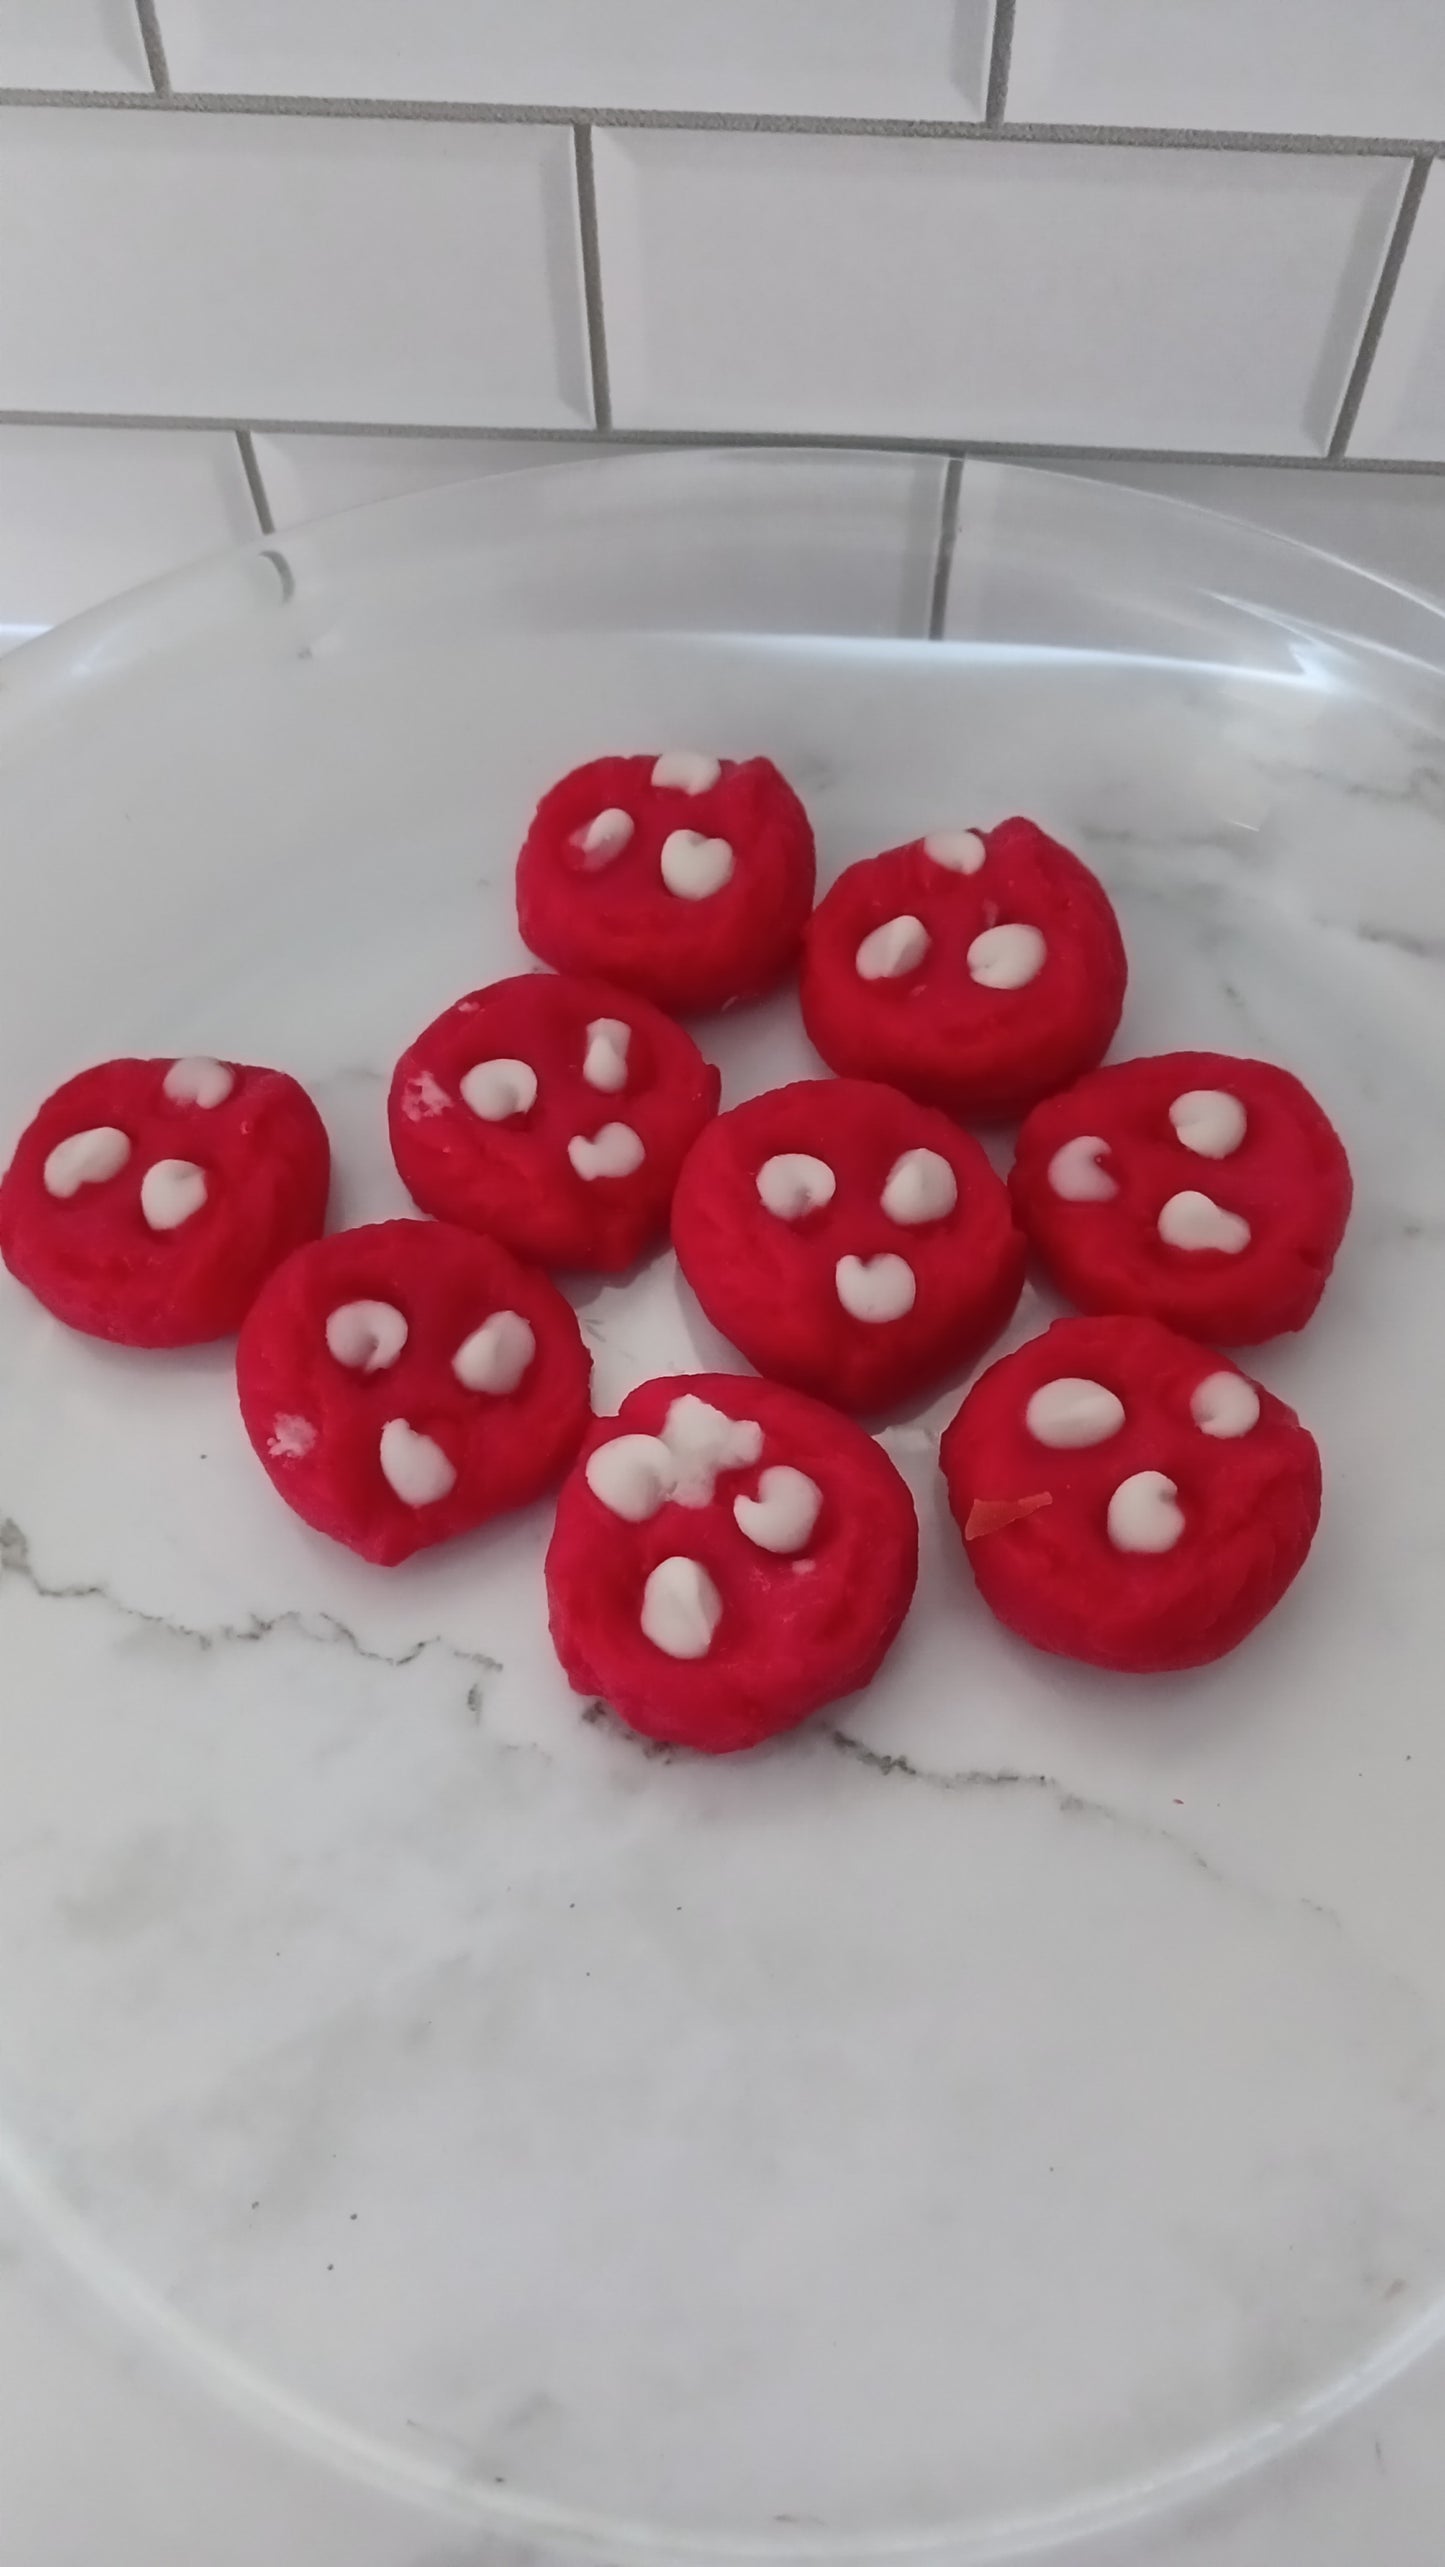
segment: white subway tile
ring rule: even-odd
[[[985,94],[992,0],[161,0],[172,79],[183,90],[278,95],[464,100],[494,103],[930,119],[978,117]]]
[[[1445,461],[1445,175],[1438,164],[1431,170],[1350,441],[1351,455]]]
[[[132,585],[256,534],[257,522],[234,437],[218,432],[0,426],[0,642],[22,639]]]
[[[571,608],[586,620],[610,620],[733,630],[920,636],[926,631],[941,520],[944,466],[937,457],[795,450],[620,450],[598,442],[256,436],[256,452],[278,526],[461,477],[551,464],[530,504],[542,549],[563,554]],[[489,512],[470,508],[459,493],[455,523],[469,543]]]
[[[0,87],[113,91],[149,91],[152,85],[133,0],[4,0],[0,8]]]
[[[0,406],[38,410],[528,426],[583,425],[590,418],[570,136],[566,129],[323,118],[11,108],[0,113]]]
[[[1434,597],[1445,597],[1445,474],[1347,469],[1301,470],[1283,466],[1124,461],[1052,466],[1057,470],[1169,496],[1268,529]]]
[[[1438,0],[1244,0],[1018,0],[1006,106],[1008,120],[1135,125],[1197,129],[1429,137],[1445,133],[1445,14]]]
[[[677,453],[666,458],[681,507],[718,529],[699,549],[707,565],[707,605],[721,629],[922,637],[927,632],[941,520],[945,464],[938,458],[836,452]],[[736,530],[727,520],[736,509]]]
[[[1325,446],[1405,181],[1402,164],[1365,158],[620,129],[596,134],[595,151],[613,409],[617,424],[1311,452]]]
[[[275,526],[287,527],[405,493],[488,475],[561,463],[591,450],[582,440],[386,436],[259,433],[253,442]]]

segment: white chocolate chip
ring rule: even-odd
[[[765,1160],[756,1176],[757,1193],[765,1208],[780,1220],[794,1221],[830,1202],[836,1190],[836,1175],[826,1161],[806,1153],[782,1153]]]
[[[108,1181],[126,1165],[132,1149],[129,1137],[117,1127],[101,1126],[70,1135],[49,1152],[42,1171],[45,1190],[56,1199],[70,1199],[85,1185]]]
[[[611,1122],[602,1126],[595,1136],[575,1135],[567,1144],[569,1160],[578,1177],[588,1182],[601,1178],[622,1178],[634,1172],[642,1163],[646,1154],[642,1140],[633,1128],[621,1122]]]
[[[587,1459],[584,1476],[597,1501],[626,1522],[640,1522],[650,1517],[671,1496],[674,1478],[673,1457],[661,1437],[638,1433],[621,1435],[597,1447]]]
[[[583,1068],[584,1081],[599,1091],[613,1093],[621,1091],[627,1083],[631,1026],[623,1019],[601,1018],[588,1023],[586,1030],[587,1042]]]
[[[1200,1431],[1214,1438],[1232,1439],[1249,1433],[1258,1421],[1261,1408],[1259,1393],[1254,1383],[1238,1372],[1222,1370],[1200,1380],[1191,1397],[1191,1415]]]
[[[629,814],[618,807],[610,807],[600,812],[583,828],[573,833],[571,843],[584,857],[583,871],[599,871],[613,861],[629,843],[634,833],[634,823]]]
[[[758,1496],[737,1495],[733,1504],[733,1515],[744,1536],[760,1548],[779,1555],[790,1555],[802,1549],[810,1538],[822,1505],[822,1493],[817,1483],[801,1471],[786,1465],[774,1465],[760,1473]]]
[[[1187,1189],[1169,1197],[1158,1215],[1158,1236],[1167,1244],[1186,1251],[1215,1250],[1231,1255],[1241,1253],[1250,1243],[1251,1229],[1246,1219],[1223,1208],[1202,1192]]]
[[[1177,1485],[1156,1469],[1132,1474],[1117,1486],[1109,1502],[1106,1522],[1109,1540],[1118,1551],[1159,1555],[1176,1545],[1186,1526],[1177,1501]]]
[[[146,1171],[140,1186],[140,1208],[147,1226],[155,1232],[167,1232],[181,1226],[206,1203],[208,1189],[205,1171],[197,1164],[174,1157],[155,1161]]]
[[[650,1574],[644,1588],[641,1616],[642,1633],[663,1653],[678,1660],[697,1660],[707,1655],[722,1612],[721,1596],[705,1568],[698,1561],[675,1554],[659,1563]]]
[[[835,1269],[835,1286],[839,1302],[852,1317],[869,1324],[883,1324],[903,1316],[912,1307],[916,1296],[916,1280],[911,1266],[900,1256],[885,1252],[867,1260],[851,1255],[838,1259]]]
[[[528,1111],[535,1102],[538,1091],[537,1075],[528,1063],[517,1059],[495,1058],[476,1063],[459,1081],[459,1092],[463,1102],[480,1119],[496,1123]]]
[[[1080,1135],[1062,1145],[1050,1159],[1047,1174],[1051,1190],[1062,1200],[1073,1202],[1098,1202],[1111,1199],[1118,1194],[1118,1184],[1098,1162],[1111,1146],[1099,1135]]]
[[[902,977],[918,968],[928,953],[931,941],[921,920],[906,912],[886,921],[866,935],[856,950],[855,964],[859,977],[868,981]]]
[[[1117,1395],[1103,1385],[1084,1377],[1058,1377],[1037,1389],[1027,1403],[1024,1421],[1033,1439],[1052,1449],[1076,1449],[1103,1442],[1118,1432],[1125,1422],[1125,1410]]]
[[[761,1456],[763,1432],[757,1421],[733,1419],[691,1392],[671,1401],[661,1435],[623,1434],[596,1448],[585,1465],[586,1481],[601,1504],[628,1521],[643,1521],[668,1500],[701,1509],[712,1501],[716,1478],[720,1471],[751,1467]]]
[[[1238,1098],[1226,1091],[1204,1089],[1182,1093],[1169,1106],[1169,1119],[1182,1146],[1193,1153],[1213,1160],[1229,1156],[1240,1146],[1247,1128],[1246,1110]]]
[[[673,1473],[672,1495],[681,1506],[704,1507],[712,1501],[716,1477],[721,1471],[749,1467],[759,1461],[763,1440],[762,1428],[756,1421],[731,1418],[695,1394],[684,1393],[670,1403],[662,1439],[671,1458]]]
[[[519,1313],[506,1309],[495,1312],[463,1341],[452,1360],[454,1377],[467,1389],[502,1397],[516,1389],[534,1358],[537,1343],[532,1327]]]
[[[733,874],[735,861],[732,847],[724,838],[711,838],[689,829],[673,830],[663,842],[659,860],[663,883],[676,897],[695,902],[706,899],[723,887]]]
[[[914,1148],[901,1155],[891,1168],[880,1199],[884,1213],[899,1225],[910,1226],[941,1219],[954,1208],[957,1200],[957,1180],[951,1164],[940,1154],[926,1148]]]
[[[363,1299],[336,1307],[327,1318],[325,1329],[326,1345],[336,1361],[349,1368],[370,1373],[390,1368],[399,1357],[407,1341],[408,1325],[402,1312],[383,1301]]]
[[[674,750],[659,755],[651,771],[651,784],[657,788],[670,788],[693,796],[708,791],[718,782],[721,770],[717,759],[704,753],[684,750]]]
[[[1043,967],[1047,950],[1044,935],[1034,926],[1022,923],[1005,923],[983,930],[968,946],[966,961],[969,974],[976,984],[993,990],[1010,991],[1029,984]]]
[[[317,1440],[317,1429],[309,1419],[295,1413],[281,1413],[276,1416],[267,1446],[269,1456],[273,1459],[302,1459],[313,1449]]]
[[[163,1092],[170,1101],[180,1104],[191,1104],[203,1109],[213,1109],[226,1101],[234,1090],[235,1074],[225,1063],[205,1056],[184,1056],[173,1061],[163,1080]]]
[[[412,1428],[408,1422],[400,1418],[387,1421],[382,1430],[378,1447],[381,1472],[396,1496],[407,1506],[422,1507],[439,1502],[448,1495],[456,1483],[456,1469],[436,1440]]]
[[[932,861],[947,870],[967,875],[977,874],[985,862],[987,850],[983,838],[974,831],[947,831],[928,834],[922,841],[924,854]]]

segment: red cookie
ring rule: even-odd
[[[445,1225],[401,1219],[336,1233],[299,1251],[272,1277],[247,1318],[237,1349],[238,1392],[245,1429],[277,1491],[305,1522],[378,1564],[390,1565],[537,1498],[572,1460],[588,1421],[590,1364],[573,1311],[547,1278],[525,1267],[497,1243]]]
[[[760,1371],[850,1409],[872,1409],[906,1398],[971,1361],[1005,1324],[1019,1297],[1027,1252],[1010,1214],[1007,1191],[977,1142],[941,1115],[878,1083],[828,1079],[792,1083],[735,1107],[706,1128],[686,1160],[673,1206],[673,1239],[683,1272],[709,1318]]]
[[[1080,860],[1025,818],[1011,818],[991,830],[939,832],[849,867],[824,895],[806,930],[801,986],[802,1011],[809,1036],[824,1060],[840,1074],[884,1079],[923,1101],[966,1117],[1011,1117],[1100,1060],[1118,1025],[1126,989],[1126,960],[1116,918],[1102,886]]]
[[[1353,1187],[1343,1145],[1322,1110],[1296,1078],[1273,1064],[1194,1051],[1136,1060],[1104,1068],[1036,1108],[1021,1128],[1010,1182],[1016,1213],[1059,1289],[1086,1309],[1147,1313],[1213,1343],[1250,1344],[1305,1325],[1320,1299],[1348,1219]]]
[[[560,1495],[546,1572],[553,1640],[570,1684],[603,1700],[647,1737],[718,1753],[750,1747],[872,1679],[904,1619],[916,1580],[918,1539],[912,1496],[883,1450],[856,1426],[792,1390],[736,1375],[695,1375],[649,1381],[629,1394],[616,1417],[598,1421]]]
[[[686,1033],[647,1001],[596,981],[534,973],[502,981],[462,999],[433,1022],[404,1053],[394,1073],[389,1100],[390,1135],[395,1162],[414,1200],[429,1214],[496,1236],[518,1253],[544,1265],[615,1272],[629,1267],[666,1233],[669,1204],[684,1155],[719,1101],[720,1077]]]
[[[1278,1603],[1307,1557],[1320,1513],[1320,1464],[1315,1442],[1288,1407],[1220,1357],[1147,1318],[1065,1319],[989,1368],[974,1385],[942,1439],[941,1458],[950,1503],[980,1595],[1002,1623],[1041,1649],[1119,1671],[1162,1672],[1206,1664],[1235,1647]]]
[[[727,761],[692,751],[601,758],[568,773],[542,797],[518,860],[517,892],[520,932],[531,950],[558,969],[599,975],[683,1015],[717,1009],[769,990],[792,967],[814,892],[813,832],[800,800],[770,760]]]
[[[113,1342],[152,1348],[205,1342],[234,1332],[270,1269],[323,1226],[331,1161],[326,1130],[311,1099],[293,1078],[276,1070],[189,1057],[115,1060],[84,1071],[53,1092],[22,1135],[0,1189],[0,1253],[13,1274],[66,1325]]]

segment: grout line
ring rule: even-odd
[[[1355,356],[1326,449],[1327,459],[1340,460],[1348,447],[1408,249],[1432,163],[1422,156],[1413,162],[1401,196],[1400,205]]]
[[[595,427],[606,432],[613,426],[606,338],[592,137],[588,125],[579,122],[573,129],[575,172],[584,300]]]
[[[0,87],[0,107],[103,110],[475,124],[531,125],[908,139],[1356,157],[1433,158],[1445,156],[1445,134],[1365,135],[1033,122],[991,123],[957,118],[917,119],[592,107],[556,104],[280,95],[260,93],[161,93]]]
[[[156,12],[156,0],[135,0],[136,13],[147,63],[156,97],[169,101],[173,94],[162,34]]]
[[[992,128],[1004,123],[1013,42],[1016,0],[995,0],[984,120]]]
[[[276,532],[274,517],[250,429],[242,428],[234,431],[243,470],[262,534],[269,536]]]
[[[826,432],[741,431],[675,427],[608,429],[485,423],[449,423],[191,414],[48,410],[0,407],[0,427],[82,428],[99,432],[114,428],[212,433],[522,442],[536,445],[559,444],[587,451],[693,451],[831,453],[1052,463],[1127,463],[1254,468],[1347,476],[1367,473],[1445,475],[1445,456],[1396,457],[1016,440],[995,440]]]
[[[944,473],[939,526],[926,636],[933,641],[943,637],[954,548],[957,532],[961,482],[964,466],[961,458],[954,456],[949,459]]]

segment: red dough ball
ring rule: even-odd
[[[1270,1063],[1192,1051],[1125,1062],[1098,1071],[1035,1109],[1020,1131],[1010,1185],[1017,1214],[1059,1290],[1087,1309],[1145,1313],[1212,1342],[1250,1344],[1305,1325],[1320,1299],[1348,1220],[1353,1188],[1343,1145],[1320,1107],[1295,1077]]]
[[[237,1356],[238,1392],[245,1429],[276,1489],[303,1521],[380,1565],[392,1565],[537,1498],[572,1460],[588,1421],[590,1362],[572,1309],[547,1278],[521,1264],[500,1244],[445,1225],[401,1219],[336,1233],[299,1251],[271,1278],[242,1327]]]
[[[1008,1118],[1099,1061],[1120,1022],[1127,962],[1116,919],[1103,887],[1081,861],[1026,818],[1015,817],[988,831],[943,831],[853,865],[828,889],[807,927],[801,983],[802,1012],[810,1038],[825,1061],[838,1073],[886,1080],[919,1099],[966,1117]]]
[[[1007,1191],[977,1142],[941,1115],[880,1084],[841,1079],[798,1082],[754,1098],[712,1122],[688,1155],[673,1204],[673,1239],[683,1272],[709,1318],[760,1371],[850,1409],[874,1409],[910,1396],[971,1361],[1005,1324],[1022,1290],[1026,1250],[1011,1216]]]
[[[647,1737],[718,1753],[750,1747],[871,1680],[905,1617],[917,1575],[917,1522],[908,1488],[878,1444],[835,1412],[789,1389],[732,1374],[653,1379],[628,1395],[617,1417],[596,1421],[583,1455],[562,1489],[546,1569],[552,1636],[566,1676],[577,1691],[600,1697],[624,1720]]]
[[[187,1057],[114,1060],[82,1072],[51,1094],[21,1137],[0,1189],[0,1251],[8,1268],[53,1314],[74,1329],[118,1343],[154,1349],[222,1338],[237,1329],[264,1278],[292,1249],[321,1231],[329,1188],[330,1156],[326,1128],[308,1095],[292,1077],[272,1069]]]
[[[971,1389],[941,1443],[949,1501],[981,1596],[1001,1622],[1040,1649],[1124,1672],[1162,1672],[1202,1665],[1233,1649],[1278,1603],[1307,1557],[1321,1510],[1320,1462],[1315,1442],[1287,1406],[1220,1357],[1147,1318],[1065,1319],[989,1368]]]
[[[404,1053],[394,1073],[389,1100],[390,1137],[397,1168],[417,1204],[429,1214],[496,1236],[521,1255],[545,1265],[616,1272],[627,1268],[665,1235],[671,1196],[685,1153],[717,1106],[721,1078],[686,1033],[647,1001],[597,981],[533,973],[503,981],[461,999],[433,1022]]]
[[[523,939],[535,954],[558,969],[597,974],[681,1014],[715,1010],[771,989],[792,967],[813,896],[815,869],[813,831],[798,796],[770,760],[721,761],[698,752],[599,758],[567,774],[543,796],[529,829],[517,867],[518,916]]]

